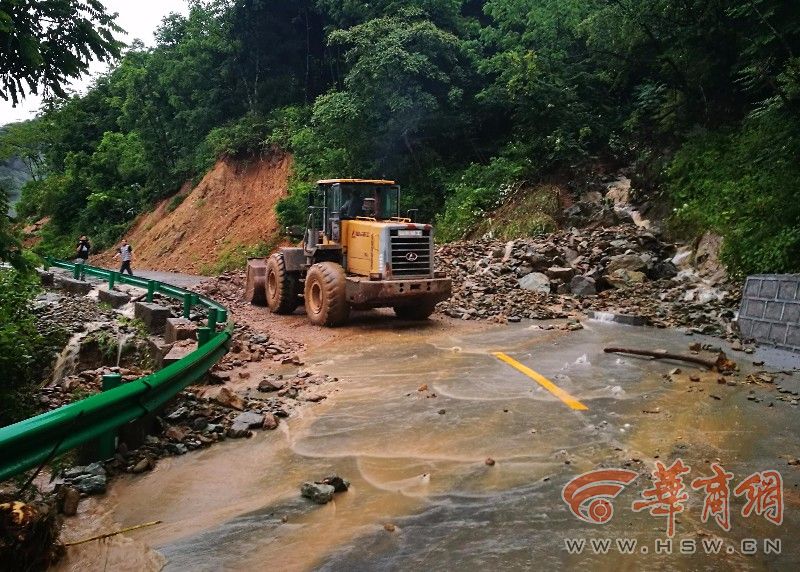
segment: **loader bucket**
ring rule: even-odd
[[[266,260],[262,258],[252,258],[247,261],[246,281],[244,293],[244,299],[251,304],[261,306],[266,306]]]

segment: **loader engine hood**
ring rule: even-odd
[[[365,276],[371,275],[375,276],[380,275],[382,279],[401,279],[430,278],[434,277],[433,230],[432,225],[412,223],[359,220],[343,221],[343,243],[346,268],[349,272]]]

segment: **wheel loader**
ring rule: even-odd
[[[267,259],[248,259],[245,296],[250,303],[267,306],[276,314],[290,314],[302,303],[312,323],[323,326],[339,326],[347,321],[351,309],[392,307],[398,318],[412,320],[424,320],[430,316],[437,302],[450,298],[452,289],[451,280],[442,273],[434,271],[433,229],[430,225],[413,222],[413,216],[401,217],[399,208],[400,186],[389,180],[331,179],[318,181],[316,189],[309,193],[309,213],[301,246],[282,248]]]

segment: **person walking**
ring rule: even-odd
[[[132,253],[132,248],[123,237],[120,247],[117,250],[117,252],[114,256],[114,258],[120,257],[121,261],[120,274],[122,274],[126,271],[133,277],[133,273],[131,269]]]
[[[84,266],[88,261],[91,249],[91,245],[86,235],[81,235],[76,247],[76,256],[75,263],[81,265],[79,279],[84,281],[85,277],[85,271]]]

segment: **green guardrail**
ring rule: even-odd
[[[198,328],[198,349],[182,359],[152,374],[121,385],[117,376],[104,376],[104,392],[0,429],[0,481],[35,467],[69,450],[98,439],[105,443],[106,458],[113,456],[113,442],[116,429],[147,414],[155,411],[187,386],[201,378],[228,350],[233,330],[233,322],[227,318],[227,309],[214,301],[181,288],[137,277],[121,277],[116,272],[86,265],[82,270],[85,274],[113,282],[126,283],[184,300],[184,313],[186,317],[194,304],[208,308],[208,327]],[[77,265],[59,260],[48,260],[51,266],[73,271]],[[226,328],[217,334],[216,324],[227,322]]]

